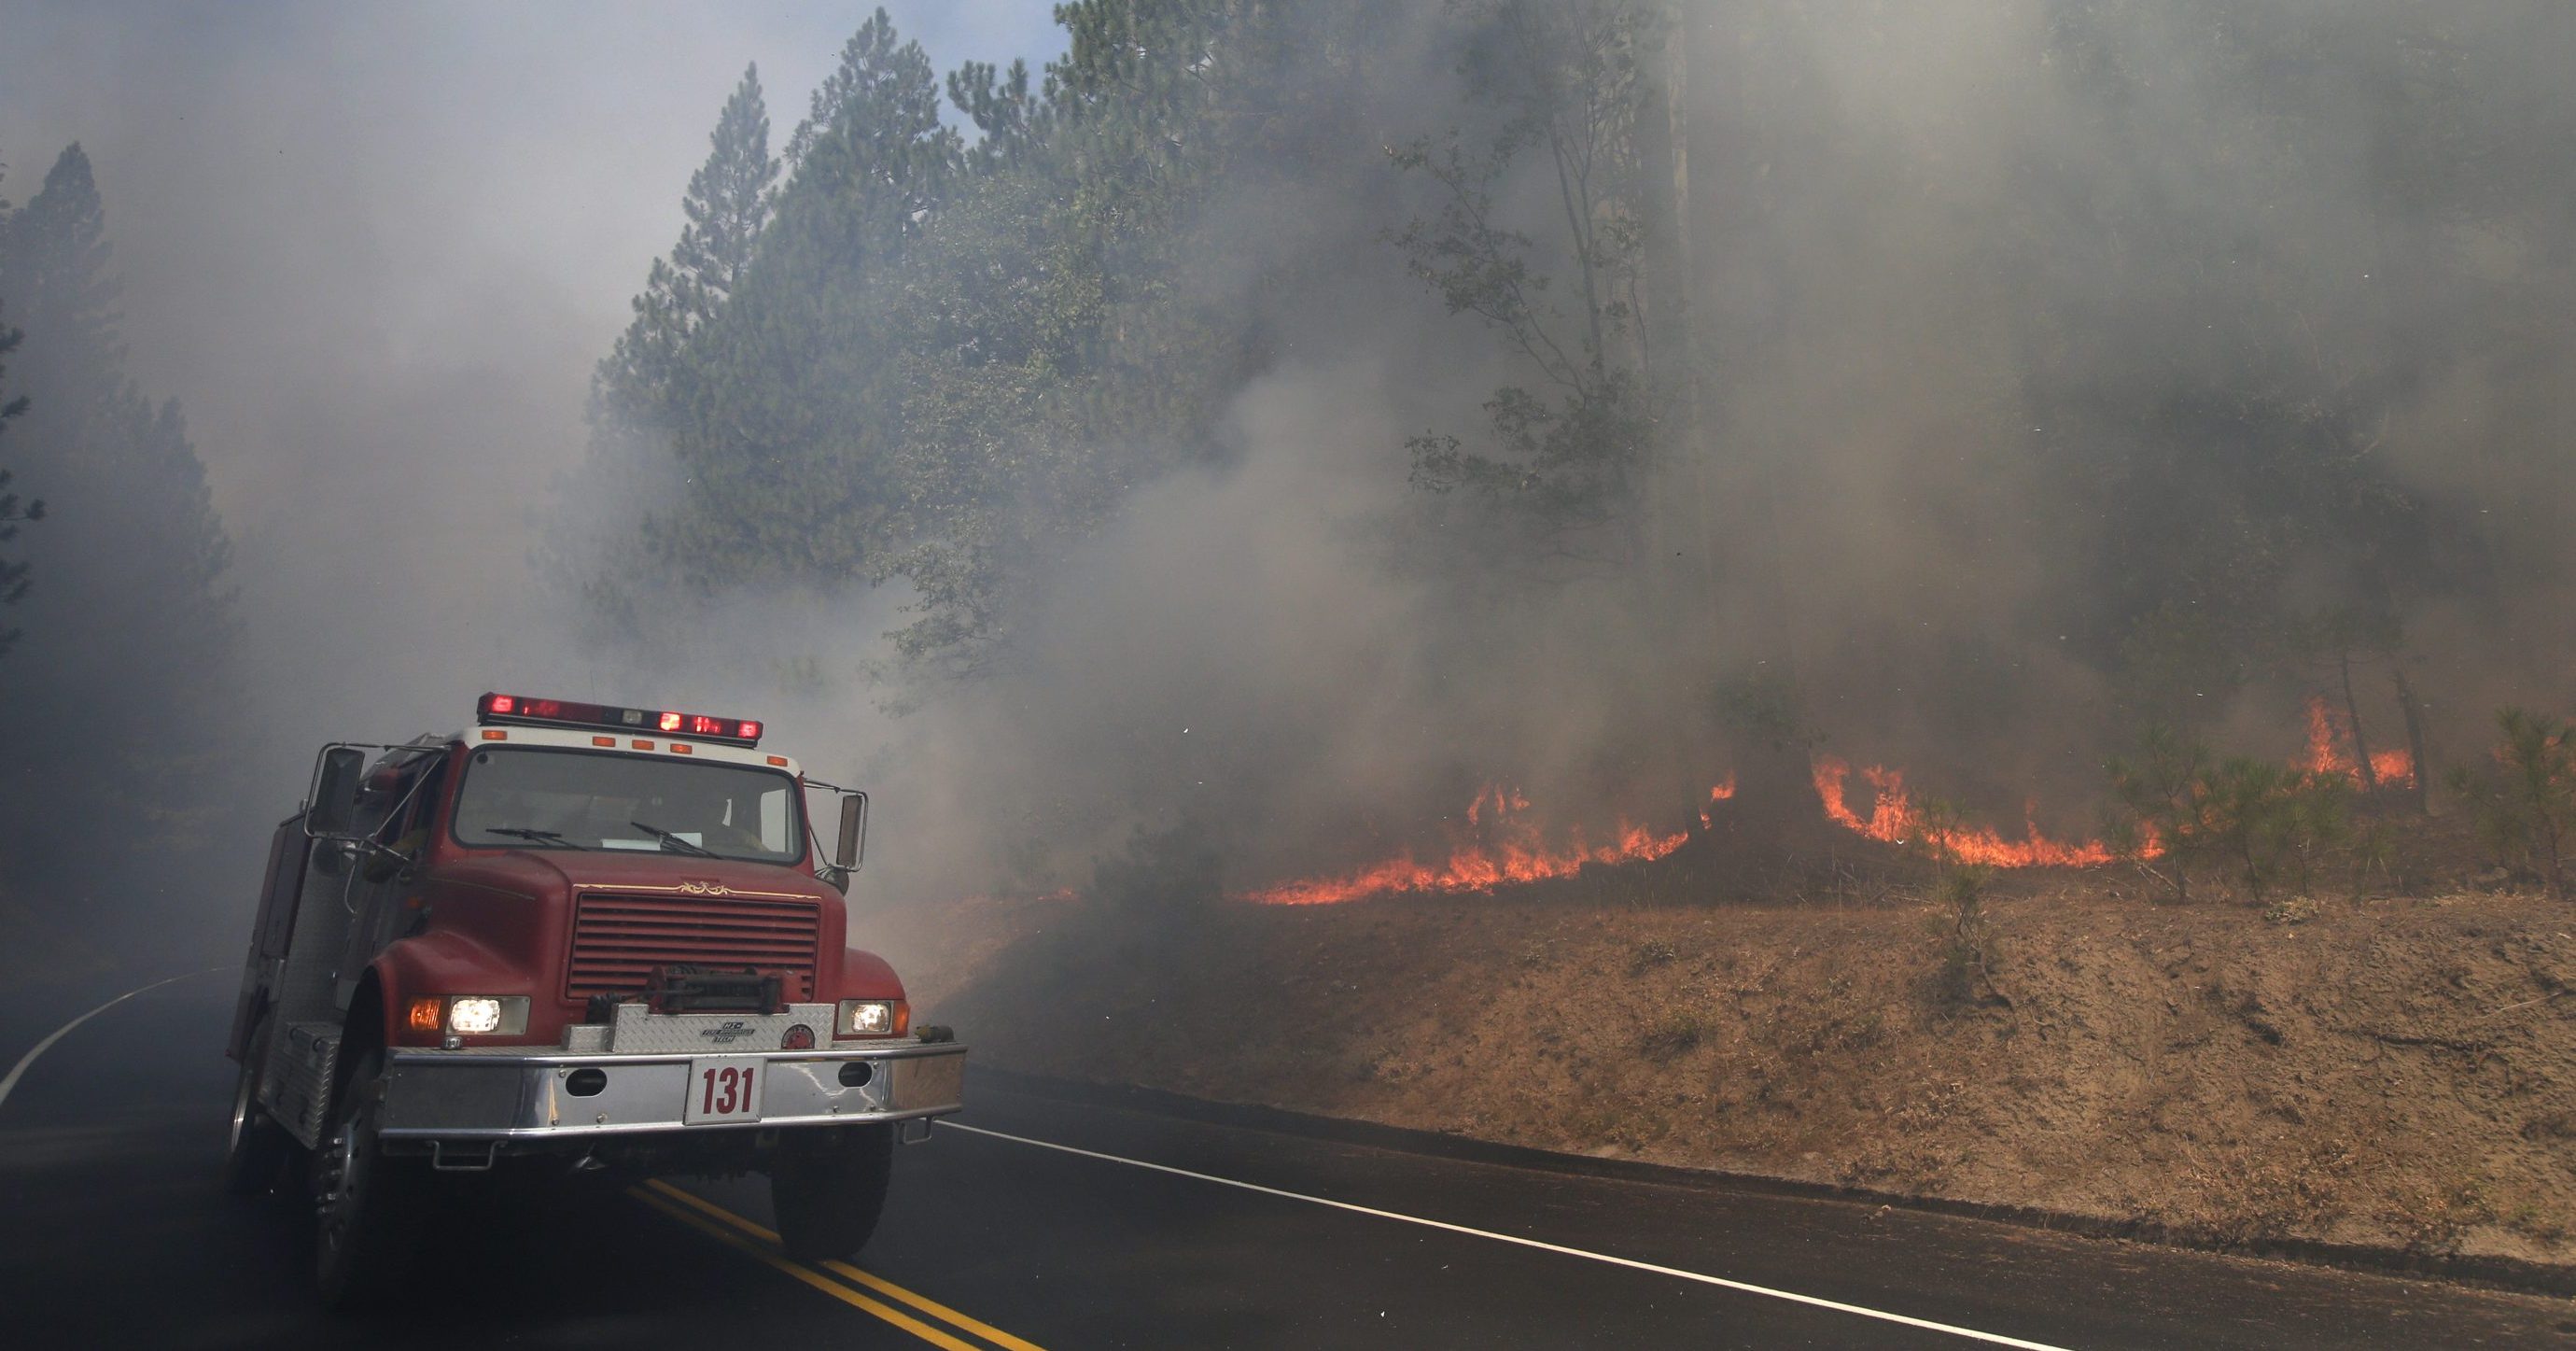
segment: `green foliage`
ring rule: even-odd
[[[2113,759],[2107,767],[2114,795],[2125,812],[2107,823],[2111,847],[2168,886],[2176,903],[2188,903],[2193,869],[2214,865],[2225,868],[2257,904],[2280,886],[2303,895],[2314,883],[2320,862],[2352,839],[2352,790],[2343,776],[2297,770],[2242,756],[2215,761],[2205,744],[2153,726],[2141,738],[2136,756]]]
[[[1459,8],[1471,36],[1463,66],[1469,96],[1495,117],[1490,142],[1472,151],[1458,133],[1389,150],[1394,166],[1428,180],[1436,192],[1432,213],[1388,234],[1412,273],[1454,314],[1473,315],[1535,376],[1537,386],[1505,385],[1485,402],[1487,438],[1476,449],[1454,434],[1429,432],[1408,439],[1413,484],[1436,494],[1465,489],[1510,511],[1555,555],[1580,559],[1600,548],[1587,538],[1607,526],[1634,528],[1643,474],[1653,452],[1656,392],[1641,299],[1651,195],[1638,131],[1652,106],[1639,71],[1661,41],[1660,11],[1645,4],[1486,0]],[[1541,220],[1515,220],[1502,192],[1539,155],[1558,188]],[[1565,300],[1556,299],[1551,262],[1570,274]],[[1632,563],[1630,542],[1611,556]]]
[[[2210,851],[2230,862],[2253,901],[2261,904],[2272,889],[2286,883],[2294,893],[2304,893],[2312,881],[2319,852],[2343,843],[2350,834],[2350,787],[2341,775],[2317,774],[2236,756],[2205,772],[2194,787],[2206,806],[2203,829]]]
[[[895,648],[912,673],[962,678],[989,669],[1067,548],[1110,522],[1128,493],[1179,468],[1215,460],[1222,409],[1259,362],[1264,333],[1246,295],[1287,279],[1241,276],[1241,259],[1206,230],[1220,182],[1244,189],[1320,137],[1360,135],[1338,103],[1316,95],[1372,49],[1355,38],[1387,20],[1355,0],[1286,8],[1208,0],[1085,0],[1058,8],[1071,45],[1034,90],[1028,67],[969,63],[946,78],[947,97],[983,134],[971,149],[937,118],[940,86],[925,56],[879,11],[858,29],[786,147],[787,182],[764,198],[751,191],[765,170],[756,86],[749,79],[725,112],[690,202],[747,204],[737,212],[691,210],[692,234],[649,276],[634,328],[601,370],[600,470],[650,480],[667,463],[678,500],[643,522],[641,554],[609,570],[702,591],[757,585],[896,584],[910,602]],[[757,234],[699,228],[702,217],[751,220],[754,199],[769,212]],[[718,285],[690,262],[697,232],[723,268]],[[624,612],[623,584],[592,587],[604,612]]]
[[[2576,723],[2509,707],[2499,712],[2496,720],[2501,739],[2493,752],[2494,769],[2477,772],[2457,767],[2449,777],[2450,786],[2469,804],[2484,842],[2502,860],[2520,864],[2538,875],[2551,895],[2564,899],[2570,894],[2565,855],[2576,843]]]
[[[1965,1008],[1988,994],[2008,1006],[2011,1001],[1994,982],[1994,971],[2001,959],[2001,944],[1982,905],[1994,869],[1962,860],[1951,842],[1958,838],[1965,818],[1953,804],[1932,798],[1918,805],[1919,818],[1908,847],[1931,861],[1935,868],[1933,930],[1936,960],[1932,989],[1935,1005],[1950,1009]]]
[[[755,66],[750,68],[719,114],[708,159],[692,177],[682,203],[686,223],[669,257],[651,264],[645,290],[633,300],[635,318],[593,375],[593,424],[607,433],[647,434],[670,425],[681,415],[683,354],[688,342],[711,322],[743,279],[768,218],[779,161],[768,152],[769,125]]]
[[[2211,754],[2205,745],[2161,724],[2151,724],[2140,738],[2135,755],[2108,760],[2106,770],[2120,812],[2105,820],[2105,839],[2113,851],[2168,887],[2176,904],[2188,904],[2191,871],[2209,851],[2213,817],[2206,786]]]
[[[1991,971],[1998,957],[1996,940],[1983,908],[1984,869],[1957,868],[1943,871],[1936,885],[1934,898],[1937,909],[1934,929],[1936,942],[1933,993],[1936,1004],[1950,1008],[1967,1007],[1993,986]]]

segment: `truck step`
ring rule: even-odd
[[[431,1145],[431,1166],[435,1171],[480,1172],[491,1170],[496,1163],[499,1141],[444,1141],[432,1140]]]

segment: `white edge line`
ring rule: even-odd
[[[0,1105],[4,1105],[10,1094],[29,1067],[49,1048],[79,1026],[120,1003],[164,986],[196,976],[218,973],[228,968],[219,967],[183,973],[128,991],[76,1017],[36,1044],[17,1061],[5,1078],[0,1078]]]
[[[2068,1351],[2054,1345],[2011,1337],[1676,1268],[1301,1193],[962,1124],[952,1120],[942,1122],[940,1127],[1193,1179],[1415,1225],[1613,1265],[2007,1347],[2033,1351]]]

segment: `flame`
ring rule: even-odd
[[[1687,831],[1664,836],[1622,820],[1614,842],[1590,846],[1578,829],[1562,849],[1545,848],[1537,827],[1515,818],[1529,809],[1529,801],[1516,791],[1490,786],[1469,802],[1466,819],[1486,838],[1458,843],[1445,860],[1425,864],[1409,852],[1343,875],[1286,882],[1244,894],[1243,899],[1262,904],[1303,905],[1340,903],[1372,896],[1411,892],[1455,893],[1571,875],[1588,863],[1612,864],[1660,859],[1681,847],[1689,838]]]
[[[1726,780],[1710,788],[1708,804],[1700,809],[1698,815],[1703,829],[1714,827],[1713,809],[1715,804],[1733,799],[1737,790],[1736,776],[1730,773]]]
[[[1852,768],[1838,757],[1819,755],[1812,765],[1813,782],[1826,815],[1837,824],[1874,840],[1899,844],[1920,838],[1967,863],[2006,868],[2045,866],[2094,866],[2112,861],[2112,851],[2102,842],[2064,843],[2045,838],[2034,823],[2025,821],[2026,837],[2011,841],[1990,828],[1959,825],[1928,834],[1904,787],[1901,771],[1871,765],[1860,772],[1874,792],[1870,816],[1864,820],[1850,807],[1845,792]]]
[[[2308,752],[2298,767],[2319,775],[2344,777],[2359,785],[2362,781],[2356,758],[2346,747],[2352,742],[2350,719],[2333,713],[2322,696],[2312,696],[2307,702]],[[2411,786],[2415,776],[2410,752],[2402,748],[2373,751],[2369,757],[2373,778],[2379,786]]]

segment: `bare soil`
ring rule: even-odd
[[[2221,1244],[2307,1239],[2562,1264],[2576,1259],[2576,907],[2465,869],[2417,894],[2156,905],[2135,874],[2113,869],[2006,874],[1988,899],[1990,980],[1963,997],[1944,981],[1929,880],[1886,858],[1837,867],[1835,887],[1764,888],[1805,901],[1691,900],[1732,893],[1685,869],[1652,905],[1617,877],[1527,891],[1288,908],[1225,903],[1140,910],[1081,900],[989,901],[884,914],[877,940],[909,978],[919,1017],[954,1024],[989,1064],[1541,1147],[2092,1216]]]

